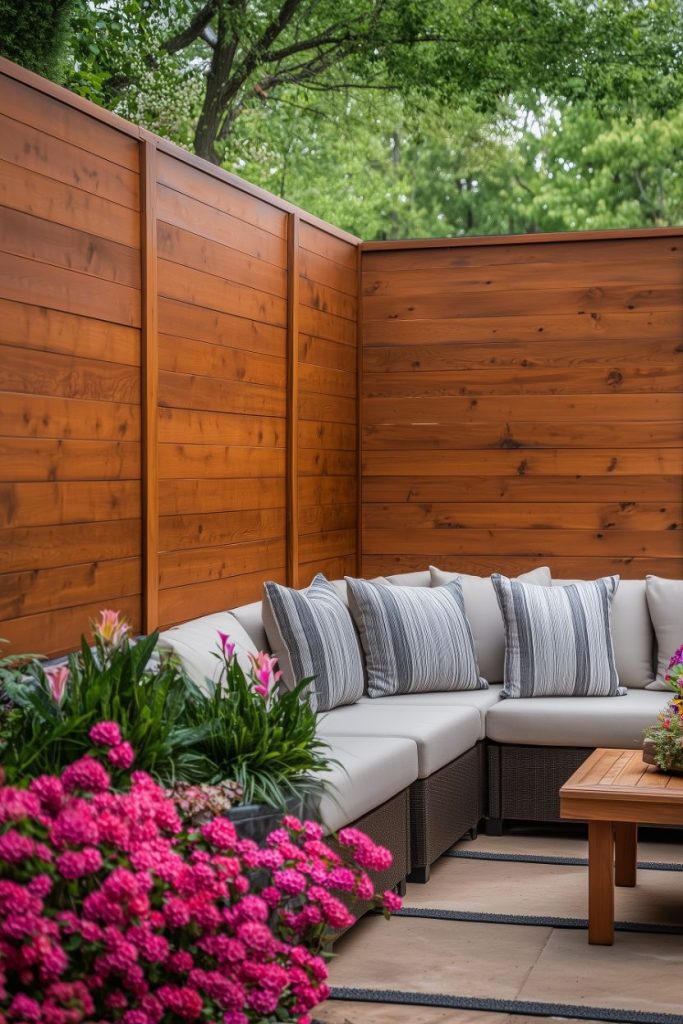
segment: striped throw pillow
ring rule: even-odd
[[[486,689],[488,685],[479,675],[470,627],[465,615],[462,589],[458,580],[435,589],[420,587],[399,587],[386,583],[376,583],[346,577],[351,612],[358,628],[365,653],[369,697],[397,694],[446,690]]]
[[[302,679],[313,677],[309,692],[309,699],[314,710],[327,711],[340,705],[354,703],[362,696],[364,687],[364,672],[361,648],[349,610],[331,583],[321,574],[317,574],[307,591],[297,591],[272,582],[264,583],[263,622],[272,652],[278,659],[284,685],[291,689]]]
[[[553,588],[522,583],[494,573],[492,580],[504,619],[506,640],[504,684],[501,696],[516,698],[555,696],[615,696],[627,693],[619,685],[611,632],[611,606],[620,578],[615,576]]]

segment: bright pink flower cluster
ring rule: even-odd
[[[112,792],[106,768],[92,755],[71,764],[59,778],[45,775],[32,781],[27,790],[0,785],[0,1024],[90,1024],[115,1020],[125,1024],[167,1024],[208,1020],[231,1024],[253,1024],[266,1018],[308,1024],[310,1010],[327,997],[327,968],[319,953],[326,928],[344,928],[355,920],[340,896],[374,899],[373,885],[365,869],[384,869],[391,855],[357,830],[342,830],[340,852],[325,844],[320,825],[287,817],[263,847],[237,837],[231,821],[220,816],[187,834],[172,800],[145,773],[133,772],[125,792]],[[115,723],[99,723],[90,734],[105,758],[125,746]],[[399,909],[400,899],[389,892],[378,902],[388,909]]]

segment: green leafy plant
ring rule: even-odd
[[[223,663],[223,669],[215,683],[207,679],[205,693],[196,689],[188,706],[188,727],[181,732],[183,744],[197,754],[211,769],[207,782],[220,782],[228,775],[242,787],[244,802],[262,803],[283,809],[290,798],[319,794],[325,786],[320,779],[313,777],[330,770],[333,762],[326,756],[327,746],[316,734],[316,715],[303,694],[311,680],[303,680],[291,691],[276,692],[280,673],[275,671],[276,660],[263,653],[251,656],[251,667],[247,676],[242,669],[227,635],[220,632],[220,653],[216,655]]]
[[[206,770],[193,752],[184,749],[178,735],[189,696],[188,685],[180,667],[171,659],[153,660],[158,634],[154,633],[135,642],[129,638],[129,625],[115,612],[103,611],[93,629],[93,647],[83,637],[80,650],[71,655],[66,663],[46,670],[35,657],[5,658],[0,665],[0,684],[5,699],[0,712],[0,760],[10,781],[21,776],[35,776],[65,767],[89,749],[89,729],[100,720],[115,721],[136,750],[136,766],[171,784],[177,777],[202,779]]]

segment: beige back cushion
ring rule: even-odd
[[[431,587],[431,576],[429,570],[419,571],[397,574],[378,579],[381,581],[383,579],[394,585],[414,587]]]
[[[249,636],[254,646],[257,651],[269,651],[270,649],[262,618],[262,601],[257,601],[231,609],[233,615]]]
[[[475,648],[480,674],[490,683],[503,682],[504,674],[505,644],[505,631],[503,619],[493,585],[490,578],[443,571],[431,566],[429,572],[432,587],[439,586],[458,578],[462,585],[466,614],[472,630]],[[552,581],[549,567],[540,567],[515,578],[521,581],[543,586],[550,586]]]
[[[656,681],[650,685],[652,689],[668,690],[663,681],[671,657],[683,641],[683,580],[675,580],[650,575],[646,576],[646,599],[656,638],[657,649],[656,672]]]
[[[617,671],[621,686],[643,689],[654,681],[653,663],[654,659],[654,636],[647,605],[645,580],[627,580],[621,579],[612,602],[611,625]],[[563,585],[584,581],[553,579],[553,585]]]
[[[233,614],[226,611],[192,620],[162,632],[159,637],[158,647],[163,650],[170,650],[179,658],[185,671],[197,686],[206,692],[206,678],[217,681],[224,662],[213,656],[220,651],[218,631],[226,633],[235,645],[238,662],[244,671],[248,672],[250,665],[248,654],[256,650],[252,639]]]

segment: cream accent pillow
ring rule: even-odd
[[[256,653],[255,644],[244,628],[230,612],[225,611],[195,619],[171,628],[160,634],[157,646],[161,651],[172,651],[179,659],[185,672],[203,692],[207,692],[206,680],[217,681],[224,662],[213,655],[219,653],[219,631],[228,635],[231,643],[235,644],[238,663],[246,674],[250,668],[249,653]]]
[[[461,582],[464,599],[465,612],[471,627],[480,675],[490,683],[501,683],[504,678],[505,644],[505,630],[503,618],[492,582],[490,577],[482,577],[443,571],[430,565],[431,587],[437,587],[457,579]],[[551,570],[544,566],[516,577],[519,581],[544,586],[552,586]]]
[[[646,592],[647,602],[657,641],[657,667],[656,680],[648,688],[653,689],[668,690],[663,681],[671,657],[683,641],[683,580],[674,580],[647,574],[646,579]]]

